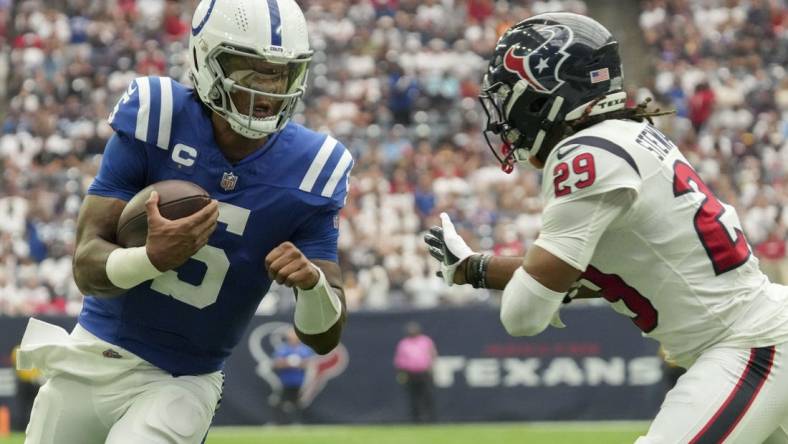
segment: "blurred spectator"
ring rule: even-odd
[[[785,229],[781,226],[777,226],[769,233],[768,237],[755,248],[755,253],[759,259],[762,271],[768,276],[771,282],[784,284],[788,282],[788,260],[786,257],[786,250]]]
[[[431,338],[422,333],[420,325],[415,322],[409,322],[405,327],[406,336],[400,340],[397,345],[394,360],[394,366],[398,372],[397,377],[398,382],[405,387],[409,399],[411,420],[415,422],[434,422],[436,418],[435,404],[433,396],[433,367],[434,361],[437,356],[437,350]]]
[[[703,82],[696,86],[694,94],[691,97],[689,103],[689,117],[696,132],[698,132],[708,120],[711,116],[715,102],[715,95],[707,83]]]
[[[306,370],[310,361],[314,356],[314,352],[300,341],[294,329],[290,327],[285,336],[285,341],[277,345],[273,354],[273,367],[282,384],[282,391],[278,395],[278,401],[275,407],[274,419],[277,424],[300,424],[302,420],[302,409],[300,399],[301,389],[305,380]]]
[[[404,289],[408,297],[409,305],[415,308],[420,308],[424,309],[436,307],[442,303],[442,296],[446,293],[447,287],[441,278],[437,277],[434,270],[429,267],[433,264],[424,262],[423,266],[419,267],[422,271],[413,275],[404,282]]]

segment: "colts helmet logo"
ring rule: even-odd
[[[286,333],[293,325],[283,322],[269,322],[256,327],[249,335],[249,349],[252,356],[257,362],[256,374],[266,382],[271,387],[272,393],[270,399],[273,405],[279,398],[282,388],[281,382],[273,370],[273,352],[276,346],[284,342]],[[306,370],[304,383],[299,397],[300,405],[304,407],[308,406],[323,389],[329,380],[338,376],[344,372],[349,362],[348,352],[344,345],[340,343],[335,349],[325,355],[315,355],[311,360]]]
[[[564,50],[573,42],[573,33],[571,29],[563,25],[554,25],[531,29],[541,35],[545,40],[542,44],[525,56],[516,54],[524,52],[520,45],[515,45],[509,48],[504,57],[504,66],[506,70],[516,74],[534,88],[535,91],[549,94],[554,92],[565,82],[558,77],[558,74],[561,64],[571,55]]]

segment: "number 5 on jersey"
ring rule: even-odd
[[[204,277],[199,285],[194,285],[180,280],[176,270],[170,270],[152,281],[151,289],[191,306],[201,309],[216,302],[220,290],[224,282],[230,263],[224,250],[206,244],[191,258],[204,263],[206,267]],[[251,210],[220,201],[218,221],[226,224],[226,230],[230,233],[241,236],[243,235]]]

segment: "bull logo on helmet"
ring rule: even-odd
[[[560,24],[531,29],[545,38],[544,42],[525,56],[518,55],[517,52],[525,52],[521,45],[512,45],[505,54],[503,62],[506,70],[516,74],[534,88],[535,91],[548,94],[554,93],[559,87],[565,83],[558,75],[561,65],[570,55],[564,50],[573,42],[573,31],[568,27]]]
[[[284,341],[285,334],[293,325],[283,322],[270,322],[258,326],[250,333],[248,342],[250,353],[257,363],[255,373],[270,386],[272,391],[269,401],[274,405],[278,400],[282,390],[282,384],[279,378],[273,370],[273,350]],[[349,354],[344,345],[340,343],[335,349],[325,355],[318,355],[313,358],[306,369],[305,378],[299,397],[299,402],[302,408],[308,406],[323,389],[328,381],[343,373],[349,363]]]

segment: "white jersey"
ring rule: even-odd
[[[733,208],[720,202],[703,182],[674,144],[664,135],[648,124],[622,120],[609,120],[586,129],[564,140],[550,154],[545,165],[543,183],[545,225],[550,227],[535,243],[578,269],[583,271],[583,284],[600,291],[616,310],[629,315],[644,334],[659,341],[672,360],[684,366],[691,364],[701,352],[713,345],[756,347],[770,346],[788,340],[788,288],[770,283],[760,270]],[[575,201],[598,199],[601,194],[611,195],[614,190],[629,190],[631,205],[611,219],[592,214],[573,214],[592,227],[601,219],[606,224],[591,242],[573,243],[579,233],[577,220],[547,220],[567,215],[566,208],[584,208]]]

